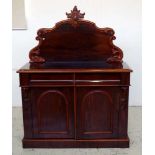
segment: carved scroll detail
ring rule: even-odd
[[[121,49],[115,46],[114,47],[112,50],[112,56],[109,58],[107,60],[108,63],[114,63],[115,62],[122,63],[123,53]]]
[[[29,100],[29,88],[25,87],[22,87],[22,94],[23,100],[24,102],[28,102]]]
[[[128,106],[127,101],[128,97],[127,99],[128,91],[128,87],[121,87],[122,93],[120,101],[120,110],[125,110],[127,107]]]
[[[30,57],[31,62],[45,62],[45,59],[42,57],[38,55],[40,55],[39,48],[40,47],[36,47],[32,49],[29,54],[29,59]]]
[[[30,99],[30,95],[29,97],[30,93],[28,92],[30,92],[28,87],[22,87],[22,93],[23,107],[25,111],[27,111],[31,108]]]
[[[29,59],[30,57],[31,62],[45,62],[45,59],[44,58],[40,56],[40,51],[39,53],[40,47],[41,43],[42,45],[43,40],[45,40],[44,36],[47,32],[48,34],[48,29],[44,28],[38,30],[36,40],[40,41],[39,42],[39,44],[37,46],[32,49],[31,50],[29,54]]]
[[[107,29],[107,33],[106,31],[107,35],[112,36],[110,38],[110,42],[112,46],[112,56],[109,58],[107,60],[108,63],[114,63],[114,62],[118,63],[122,63],[123,53],[123,51],[118,47],[113,44],[113,40],[117,39],[116,38],[114,35],[115,32],[111,29]]]

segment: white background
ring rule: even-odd
[[[155,22],[154,18],[155,10],[155,0],[144,0],[143,3],[143,37],[142,35],[143,41],[143,47],[142,45],[143,53],[143,72],[142,76],[143,84],[143,94],[142,92],[143,100],[143,131],[142,129],[143,137],[143,155],[149,155],[154,153],[155,125],[154,121],[155,115],[155,102],[154,98],[155,90],[154,92],[155,80],[155,68],[154,70],[155,62],[154,38],[155,34]],[[11,0],[0,0],[0,30],[1,38],[0,36],[1,47],[0,52],[1,50],[1,57],[0,64],[1,68],[0,85],[0,107],[1,105],[0,112],[0,135],[1,139],[0,144],[0,154],[5,155],[12,155],[12,135],[11,137],[12,129],[11,125],[12,119],[11,107],[12,103],[11,98],[12,98],[11,83],[11,79],[12,79],[11,75],[12,69],[11,60],[12,54],[11,49],[12,45],[11,36],[12,38],[11,31],[11,17],[12,19],[11,10],[12,6],[11,5]]]
[[[28,28],[27,30],[14,30],[13,33],[13,72],[13,106],[21,106],[21,94],[20,92],[18,75],[15,71],[29,61],[28,55],[31,48],[37,45],[39,43],[35,40],[37,29],[44,27],[53,27],[55,23],[61,20],[66,19],[65,13],[70,11],[76,4],[81,11],[86,13],[85,19],[95,22],[97,26],[102,27],[112,27],[115,31],[116,40],[113,42],[123,50],[124,54],[124,61],[133,69],[133,73],[131,75],[131,81],[130,94],[129,105],[133,105],[136,106],[141,105],[142,101],[141,100],[141,81],[142,74],[141,65],[141,0],[26,0],[26,16]]]

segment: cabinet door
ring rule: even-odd
[[[33,134],[34,138],[73,138],[74,136],[74,106],[73,108],[74,103],[73,94],[74,96],[73,87],[56,87],[46,88],[40,87],[38,88],[32,88],[31,94],[32,104],[33,124]]]
[[[76,91],[77,95],[77,101],[76,105],[77,113],[77,136],[76,134],[77,139],[87,139],[112,138],[117,137],[118,131],[118,117],[119,91],[119,87],[91,87],[87,86],[89,87],[78,87]]]

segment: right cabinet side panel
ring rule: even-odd
[[[128,100],[129,92],[129,88],[128,86],[124,86],[120,88],[120,96],[119,111],[119,137],[122,138],[127,138],[128,134],[127,136],[128,126]]]

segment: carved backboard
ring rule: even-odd
[[[80,13],[80,9],[79,11],[76,6],[75,6],[71,12],[72,13],[66,13],[68,19],[59,22],[52,28],[42,28],[38,30],[36,40],[38,40],[39,44],[31,50],[29,54],[30,62],[46,62],[69,61],[105,61],[111,63],[120,62],[118,63],[122,62],[123,54],[122,50],[118,47],[113,44],[113,40],[115,39],[114,33],[115,33],[113,29],[109,28],[99,28],[92,22],[83,19],[85,14],[86,13]]]

